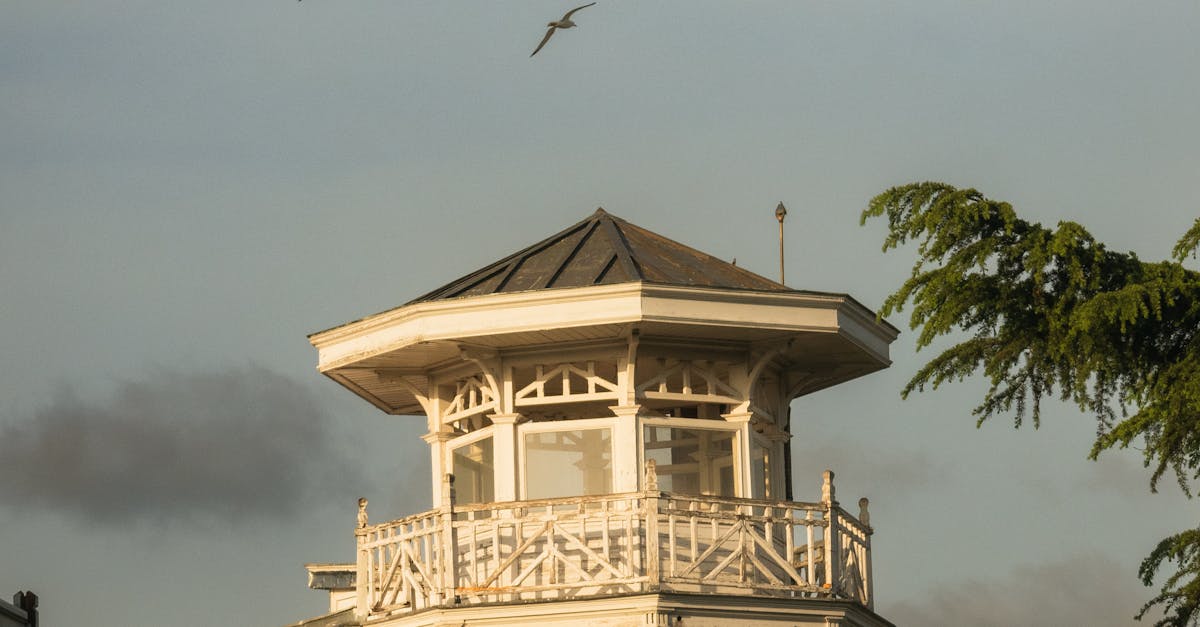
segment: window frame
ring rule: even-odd
[[[493,460],[492,473],[492,491],[493,499],[497,491],[497,483],[502,480],[495,463],[495,441],[494,424],[483,428],[451,439],[445,442],[443,456],[445,472],[458,477],[455,466],[455,450],[478,442],[485,439],[492,439]],[[463,504],[460,499],[456,496],[455,502]]]
[[[645,432],[647,427],[663,427],[675,429],[721,431],[733,434],[732,443],[732,461],[734,492],[733,498],[748,498],[743,494],[744,474],[748,470],[742,452],[742,429],[739,425],[721,420],[694,418],[662,417],[643,417],[638,430],[638,464],[644,469],[646,461]],[[721,498],[717,495],[687,495],[691,496],[714,496]]]
[[[609,433],[609,486],[615,486],[617,481],[617,471],[615,453],[617,418],[612,418],[588,418],[525,423],[518,425],[516,436],[517,442],[518,473],[516,479],[518,500],[529,500],[527,480],[528,469],[526,434],[607,429]],[[589,496],[580,494],[561,497],[545,497],[548,498],[571,498]]]

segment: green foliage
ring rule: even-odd
[[[1157,571],[1164,561],[1175,561],[1179,569],[1167,578],[1159,594],[1144,605],[1137,616],[1140,621],[1153,606],[1162,605],[1165,616],[1155,623],[1155,627],[1174,627],[1197,623],[1197,606],[1200,601],[1200,529],[1186,531],[1162,540],[1140,566],[1139,575],[1145,585],[1151,586]]]
[[[1189,253],[1194,257],[1200,245],[1200,218],[1198,218],[1191,228],[1187,231],[1177,244],[1173,251],[1174,257],[1181,262],[1187,257]]]
[[[1052,229],[1020,219],[1009,204],[987,199],[975,190],[928,182],[893,188],[872,199],[861,220],[884,216],[889,222],[884,251],[915,242],[919,256],[909,279],[886,300],[879,314],[887,316],[911,305],[910,324],[918,332],[917,349],[929,346],[937,337],[965,332],[971,335],[928,361],[905,386],[902,396],[982,372],[991,384],[975,413],[980,424],[990,417],[1011,412],[1018,428],[1028,415],[1036,428],[1040,422],[1040,400],[1049,396],[1069,401],[1097,417],[1098,427],[1091,458],[1110,448],[1144,443],[1145,466],[1153,468],[1150,485],[1153,490],[1169,468],[1189,496],[1191,482],[1200,477],[1200,274],[1181,265],[1200,245],[1199,219],[1173,249],[1177,261],[1143,262],[1135,254],[1110,251],[1078,224],[1064,221]],[[1188,532],[1166,539],[1141,567],[1147,583],[1164,560],[1176,561],[1181,567],[1149,605],[1162,604],[1175,613],[1161,625],[1200,624],[1200,532]]]

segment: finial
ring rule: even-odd
[[[858,517],[860,522],[866,527],[870,528],[870,516],[868,508],[869,504],[869,499],[863,496],[859,501],[860,512]]]
[[[645,475],[646,491],[658,491],[658,481],[656,467],[656,461],[653,459],[648,459],[645,463]]]
[[[784,254],[784,235],[783,226],[787,211],[781,200],[774,212],[779,224],[779,253],[780,275],[780,285],[786,285],[785,277]]]
[[[831,503],[835,502],[835,489],[833,484],[834,472],[828,469],[823,472],[824,481],[822,488],[822,502],[827,503]]]
[[[366,508],[368,503],[368,499],[364,497],[360,497],[358,500],[358,507],[357,522],[358,528],[364,528],[368,526],[368,516]]]

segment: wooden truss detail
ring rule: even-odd
[[[619,386],[617,382],[609,380],[597,374],[595,361],[587,361],[582,369],[573,363],[560,363],[547,369],[545,365],[539,364],[535,366],[533,380],[515,393],[513,402],[517,406],[528,406],[566,402],[607,401],[619,401]],[[547,385],[551,383],[555,384],[548,393]]]
[[[657,359],[657,373],[637,386],[637,394],[646,399],[721,403],[726,404],[738,404],[745,400],[742,393],[737,390],[730,381],[729,369],[719,370],[720,362]]]
[[[484,375],[480,374],[467,377],[456,382],[454,395],[447,406],[443,409],[442,420],[447,423],[471,416],[490,411],[497,411],[498,401],[493,387],[484,379]]]

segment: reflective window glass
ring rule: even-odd
[[[736,496],[733,452],[735,432],[701,429],[686,429],[656,426],[646,426],[644,436],[645,458],[655,460],[660,490],[684,494],[728,496]]]
[[[756,442],[751,447],[751,462],[750,466],[752,486],[755,498],[770,498],[774,496],[771,484],[770,469],[770,449],[768,444]]]
[[[494,480],[493,443],[490,437],[456,448],[452,451],[452,471],[455,476],[454,488],[457,502],[463,504],[490,502],[494,500]]]
[[[527,433],[524,437],[526,498],[533,499],[602,494],[610,494],[612,487],[612,449],[610,428],[539,432]]]

